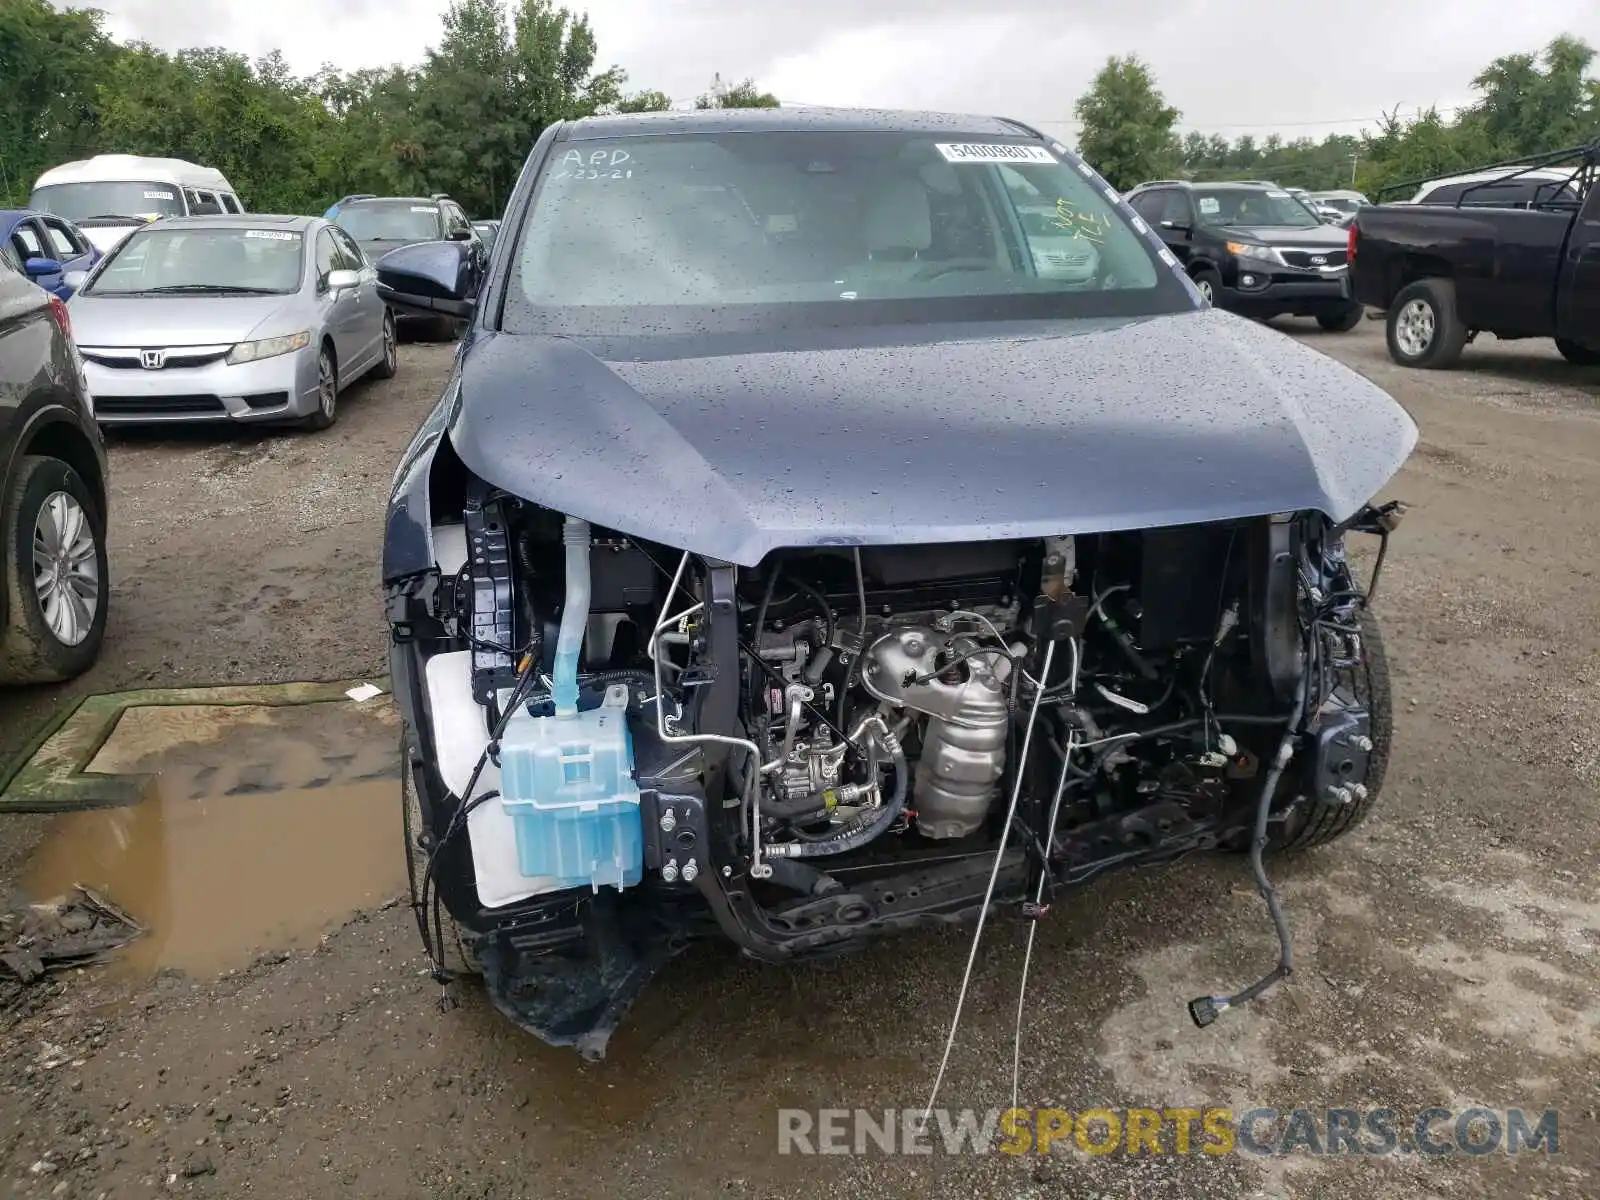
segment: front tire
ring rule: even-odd
[[[372,378],[380,380],[387,380],[395,377],[398,369],[398,341],[394,315],[386,310],[384,318],[382,334],[382,351],[379,362],[371,371]]]
[[[1412,283],[1400,291],[1388,308],[1387,340],[1390,357],[1399,365],[1421,369],[1449,369],[1458,361],[1466,342],[1468,332],[1457,314],[1454,281],[1443,279],[1426,279]]]
[[[426,945],[434,940],[433,902],[425,910],[420,907],[426,877],[428,854],[423,838],[425,829],[419,796],[415,783],[409,750],[402,735],[400,747],[401,792],[405,853],[410,883],[412,910],[418,915],[419,931]],[[482,967],[471,939],[440,902],[439,913],[440,946],[436,950],[439,964],[458,977],[481,976]]]
[[[1222,288],[1222,282],[1220,274],[1211,268],[1203,268],[1193,273],[1193,282],[1205,300],[1214,306],[1220,306],[1218,301]]]
[[[338,369],[331,345],[325,344],[319,349],[318,362],[318,405],[315,411],[303,420],[304,428],[315,431],[327,430],[337,422],[339,382]]]
[[[41,683],[68,680],[86,671],[96,660],[104,637],[109,595],[104,518],[86,484],[69,465],[55,458],[28,456],[21,459],[0,513],[0,567],[4,570],[5,624],[0,630],[0,683]]]
[[[1359,325],[1363,318],[1364,308],[1358,304],[1353,304],[1343,309],[1317,315],[1315,319],[1322,329],[1331,332],[1347,332]]]
[[[1368,757],[1367,795],[1342,806],[1316,805],[1300,808],[1273,832],[1268,847],[1275,852],[1296,852],[1328,844],[1348,834],[1366,819],[1381,796],[1392,744],[1393,720],[1390,672],[1380,626],[1371,611],[1363,611],[1360,622],[1365,661],[1362,666],[1345,673],[1354,695],[1367,706],[1370,717],[1370,735],[1373,745]]]
[[[1579,366],[1593,366],[1600,365],[1600,349],[1596,349],[1568,339],[1556,338],[1555,343],[1558,350],[1567,361]]]

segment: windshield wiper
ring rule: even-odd
[[[177,294],[184,293],[207,294],[235,294],[268,295],[280,294],[274,289],[248,286],[196,283],[165,285],[141,290],[141,294]]]

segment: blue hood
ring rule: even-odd
[[[663,337],[597,342],[508,334],[482,334],[463,356],[457,391],[419,434],[407,461],[425,458],[445,433],[465,466],[485,480],[530,501],[608,528],[739,564],[754,565],[776,547],[997,539],[1166,526],[1312,508],[1340,521],[1373,497],[1398,470],[1417,440],[1415,424],[1393,399],[1353,371],[1277,332],[1214,309],[1173,315],[1111,320],[838,331],[683,341]],[[403,494],[403,464],[389,528],[426,519]],[[404,574],[406,553],[391,545],[385,574]]]

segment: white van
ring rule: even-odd
[[[48,170],[36,181],[28,204],[34,209],[54,214],[74,222],[100,251],[109,251],[132,230],[157,217],[245,211],[232,184],[217,170],[177,159],[108,154],[68,163]]]

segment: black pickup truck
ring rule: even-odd
[[[1451,203],[1383,203],[1363,208],[1350,228],[1348,245],[1352,291],[1357,301],[1386,314],[1389,355],[1402,366],[1438,369],[1451,367],[1478,332],[1489,331],[1499,338],[1551,338],[1569,362],[1600,366],[1600,190],[1594,186],[1600,150],[1600,143],[1487,168],[1478,181],[1456,192]],[[1476,194],[1532,172],[1547,178],[1549,167],[1571,162],[1571,177],[1537,188],[1537,199],[1519,208],[1485,206]],[[1428,181],[1411,181],[1392,190],[1411,188]]]

